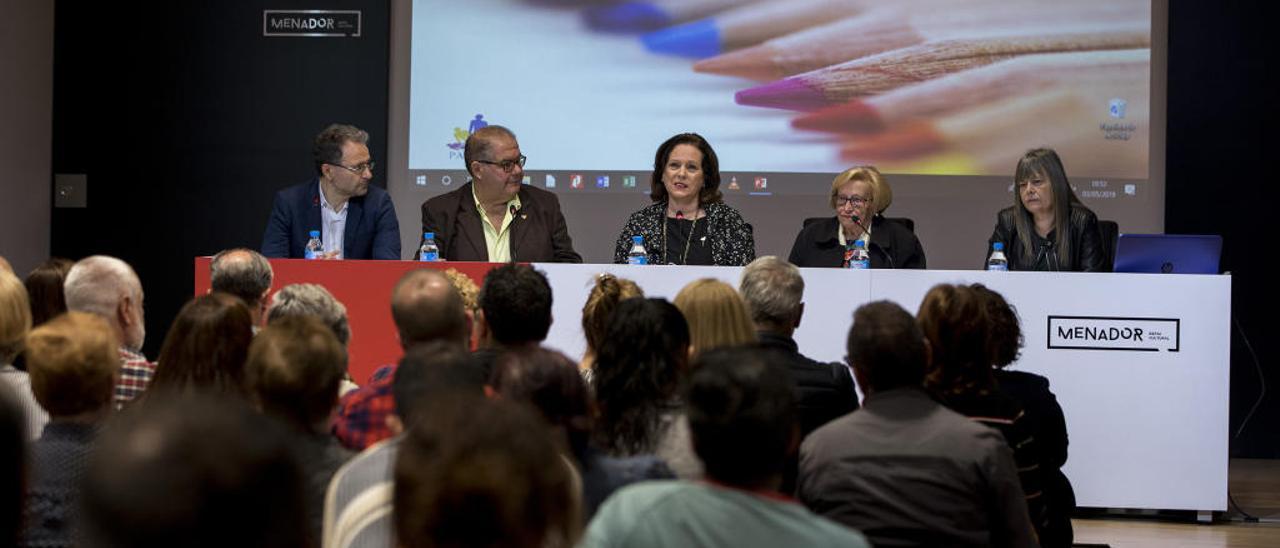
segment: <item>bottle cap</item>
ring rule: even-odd
[[[1004,246],[1002,242],[994,242],[993,245],[993,249],[996,251],[1002,251]]]
[[[434,238],[434,233],[432,232],[425,232],[424,235],[424,239],[433,240]]]
[[[639,235],[632,236],[632,240],[634,244],[642,244],[643,241],[643,237]]]
[[[316,238],[320,237],[320,231],[318,230],[310,230],[309,234],[311,238]]]

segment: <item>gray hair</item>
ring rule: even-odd
[[[211,261],[211,286],[214,291],[224,292],[238,297],[251,307],[258,305],[273,281],[273,270],[266,258],[258,252],[243,248],[220,251]]]
[[[739,289],[754,322],[780,325],[792,322],[799,311],[804,291],[804,280],[796,266],[775,256],[764,256],[756,259],[747,265],[743,270]]]
[[[81,260],[74,264],[67,274],[64,283],[64,294],[68,310],[97,314],[114,322],[116,310],[121,300],[126,297],[131,297],[136,300],[141,300],[142,290],[140,280],[134,270],[124,260],[104,255],[94,255]]]
[[[315,284],[304,283],[286,285],[276,292],[267,315],[267,326],[287,317],[310,316],[319,319],[333,331],[337,339],[345,346],[351,338],[351,332],[347,315],[346,307],[322,286]]]
[[[340,124],[331,124],[316,136],[313,145],[313,156],[317,175],[323,175],[322,166],[326,164],[340,164],[343,158],[342,146],[347,142],[366,144],[369,138],[368,133],[352,125]]]

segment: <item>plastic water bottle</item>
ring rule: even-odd
[[[304,258],[308,260],[313,260],[319,258],[324,254],[323,245],[320,238],[321,234],[319,230],[311,230],[309,233],[310,238],[307,243],[304,250]]]
[[[434,238],[434,232],[425,232],[423,242],[419,250],[419,260],[423,262],[434,262],[439,261],[439,250]]]
[[[865,242],[860,239],[854,241],[854,248],[849,263],[849,269],[870,269],[869,254],[865,247]]]
[[[1001,242],[993,242],[993,250],[987,262],[987,270],[992,271],[1008,271],[1008,262],[1003,250],[1005,245]]]
[[[643,244],[643,237],[638,235],[632,236],[632,245],[628,253],[627,260],[627,264],[638,265],[644,265],[648,264],[648,256],[647,251]]]

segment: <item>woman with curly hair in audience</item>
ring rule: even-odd
[[[595,363],[594,386],[599,414],[594,437],[598,446],[608,454],[619,457],[652,454],[662,458],[677,476],[687,479],[702,477],[702,464],[694,454],[679,394],[687,366],[690,342],[688,326],[680,310],[664,299],[633,298],[620,303],[609,323]]]

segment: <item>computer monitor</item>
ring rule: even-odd
[[[1222,240],[1221,236],[1211,235],[1125,234],[1121,234],[1117,242],[1114,272],[1143,273],[1218,274]]]

